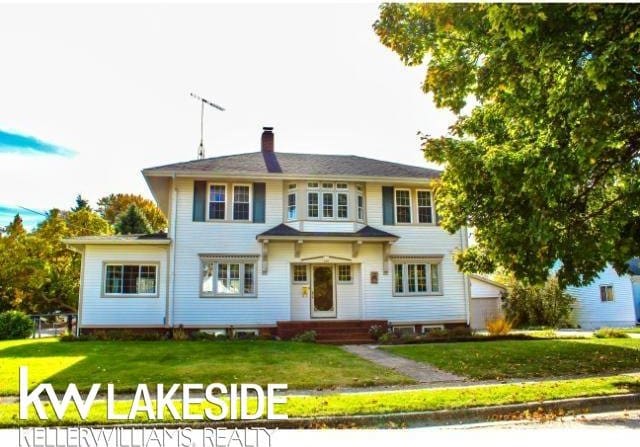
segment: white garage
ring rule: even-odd
[[[470,312],[470,324],[472,329],[485,329],[487,321],[494,319],[502,315],[502,295],[506,290],[505,286],[489,279],[478,275],[469,275],[471,287]]]

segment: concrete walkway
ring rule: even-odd
[[[346,345],[341,347],[348,352],[384,367],[388,368],[413,379],[422,384],[452,384],[466,381],[465,378],[445,371],[440,370],[428,364],[418,362],[388,353],[384,350],[380,349],[375,345]]]

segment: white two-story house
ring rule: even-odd
[[[156,201],[169,220],[167,235],[83,237],[66,241],[70,247],[83,253],[79,310],[79,329],[86,330],[117,328],[186,329],[253,331],[286,337],[307,329],[324,330],[329,340],[350,329],[353,337],[362,336],[373,323],[419,331],[432,327],[470,324],[470,279],[458,271],[453,259],[454,252],[467,246],[466,230],[450,234],[437,225],[432,181],[440,176],[440,171],[354,156],[275,152],[273,128],[264,128],[260,151],[184,162],[146,169],[142,172]]]

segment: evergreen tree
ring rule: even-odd
[[[119,215],[114,226],[116,233],[121,234],[148,234],[152,232],[152,230],[146,218],[139,208],[135,205],[131,204],[126,211]]]
[[[85,210],[91,211],[91,208],[88,201],[82,198],[82,197],[79,193],[76,198],[76,206],[70,210],[74,212],[76,211]]]

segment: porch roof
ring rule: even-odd
[[[364,240],[373,242],[378,241],[395,241],[399,239],[399,236],[377,229],[367,225],[355,232],[317,232],[319,231],[310,232],[300,231],[285,224],[280,224],[258,235],[256,239],[260,241],[271,240],[336,240],[353,241]]]

